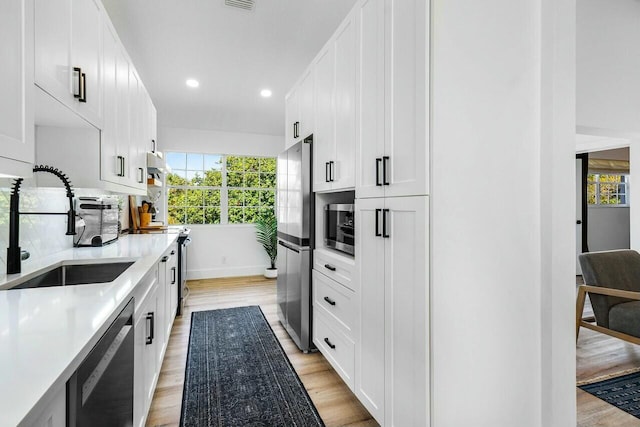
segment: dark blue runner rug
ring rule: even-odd
[[[640,419],[640,372],[637,372],[585,385],[578,386],[583,390]]]
[[[192,313],[180,425],[184,427],[230,427],[241,426],[324,427],[323,423],[316,409],[259,307],[253,306],[197,312]]]

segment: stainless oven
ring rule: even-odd
[[[354,204],[326,204],[324,211],[325,215],[324,222],[324,240],[325,246],[353,255],[355,251],[354,228]]]
[[[134,302],[133,298],[116,318],[75,372],[67,382],[67,427],[129,427],[133,425],[134,357],[134,333],[133,324]]]

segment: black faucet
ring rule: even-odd
[[[63,183],[66,189],[70,207],[68,212],[19,212],[19,193],[23,178],[19,178],[14,181],[10,201],[9,247],[7,250],[7,274],[21,273],[21,249],[19,246],[19,229],[20,215],[67,215],[67,230],[66,235],[75,235],[75,213],[73,205],[73,193],[71,183],[67,176],[57,169],[50,166],[39,165],[33,168],[33,172],[48,172],[58,177]]]

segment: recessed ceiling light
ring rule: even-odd
[[[193,79],[187,79],[186,81],[186,85],[192,88],[195,88],[199,86],[199,82],[197,80]]]
[[[267,98],[272,96],[272,91],[269,89],[262,89],[260,93],[262,97],[263,97]]]

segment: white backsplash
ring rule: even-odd
[[[30,253],[30,258],[23,261],[23,265],[27,265],[30,260],[37,259],[45,254],[50,254],[68,249],[73,247],[73,236],[66,236],[67,224],[67,217],[63,215],[32,215],[20,214],[20,248]],[[25,180],[21,187],[20,194],[20,212],[66,212],[70,209],[65,188],[43,188],[33,187],[30,180]],[[6,263],[7,249],[9,245],[9,203],[13,179],[0,179],[0,275],[6,271]],[[104,191],[92,189],[81,189],[73,188],[75,197],[105,195]],[[124,205],[123,210],[127,212],[128,207]]]

